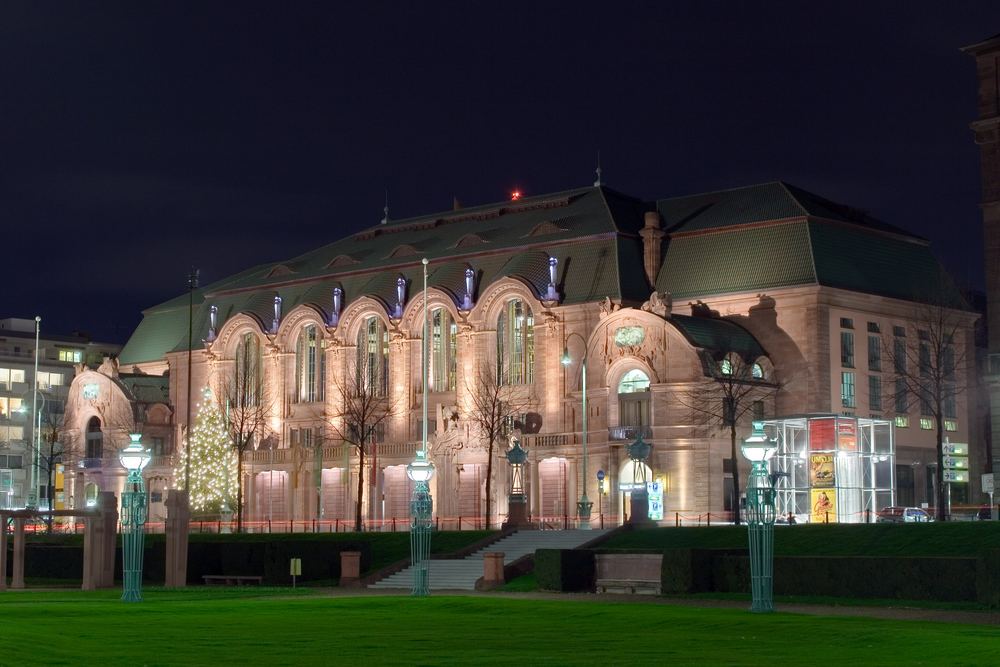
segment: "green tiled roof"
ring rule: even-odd
[[[679,315],[671,315],[670,320],[694,346],[717,352],[736,352],[750,362],[766,353],[757,341],[746,329],[731,321],[720,318]]]
[[[136,374],[119,374],[118,381],[131,395],[133,399],[141,403],[169,403],[169,376],[156,376]]]
[[[530,284],[540,296],[548,285],[548,257],[559,258],[557,281],[564,305],[608,298],[637,302],[649,297],[642,266],[641,241],[635,233],[642,225],[642,215],[649,205],[604,187],[590,187],[558,193],[381,224],[290,260],[261,265],[198,290],[194,319],[195,345],[199,347],[208,330],[208,310],[211,305],[218,307],[218,327],[240,312],[252,313],[266,325],[271,323],[274,295],[281,295],[283,313],[303,303],[314,304],[327,314],[331,308],[333,287],[344,289],[344,306],[363,296],[375,297],[389,307],[396,303],[396,279],[402,275],[408,282],[408,297],[418,292],[422,279],[421,257],[430,259],[429,284],[447,290],[457,301],[464,292],[464,270],[470,266],[477,272],[477,291],[503,277],[517,277]],[[187,349],[187,298],[186,294],[144,312],[144,319],[122,352],[121,361],[126,364],[161,359],[167,352]]]

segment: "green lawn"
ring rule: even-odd
[[[1000,522],[950,522],[922,524],[816,525],[780,526],[775,527],[775,553],[780,555],[871,556],[973,556],[985,549],[1000,548]],[[661,550],[671,548],[747,549],[747,528],[732,526],[657,528],[622,532],[601,545],[599,549],[644,550]]]
[[[147,591],[144,604],[123,604],[116,599],[119,592],[8,592],[0,595],[4,647],[0,663],[135,665],[204,664],[490,665],[753,664],[818,664],[832,661],[853,664],[995,664],[1000,650],[1000,634],[995,627],[785,614],[753,615],[745,611],[597,601],[544,600],[504,597],[320,597],[313,592],[266,589],[196,590],[188,591]]]

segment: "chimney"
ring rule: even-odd
[[[658,211],[650,211],[645,213],[644,218],[645,226],[640,230],[643,246],[643,263],[647,280],[651,288],[655,285],[656,278],[661,264],[661,243],[665,233],[661,228],[660,217]]]

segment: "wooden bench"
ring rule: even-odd
[[[597,554],[596,559],[596,576],[595,587],[597,593],[640,594],[660,594],[662,589],[660,575],[662,554]]]
[[[254,584],[259,586],[262,582],[262,576],[242,575],[203,575],[203,580],[205,585],[223,585],[232,586],[247,585]]]

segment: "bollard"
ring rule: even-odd
[[[361,588],[360,573],[360,566],[361,552],[355,551],[345,551],[341,553],[341,571],[339,585],[342,588]]]
[[[829,510],[825,511],[824,524],[828,524],[829,522]]]
[[[482,587],[486,590],[492,589],[501,586],[505,583],[504,572],[504,552],[492,552],[483,554],[484,569]]]
[[[707,526],[711,526],[711,515],[709,511],[706,516],[706,524]]]
[[[871,523],[871,510],[866,508],[865,512],[866,518],[865,522],[867,523]]]
[[[675,512],[675,527],[680,527],[680,523],[679,512]]]

